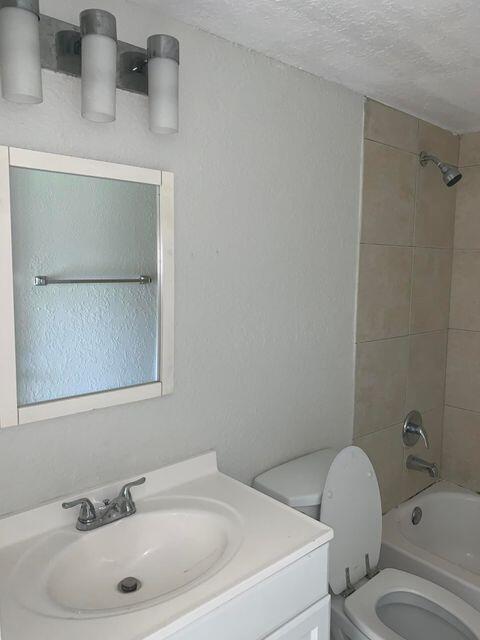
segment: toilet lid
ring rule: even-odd
[[[320,505],[326,478],[332,462],[337,454],[336,450],[328,448],[305,455],[273,468],[256,477],[253,483],[253,487],[294,508]]]
[[[332,591],[337,595],[346,589],[346,568],[350,569],[350,583],[354,584],[366,575],[366,554],[368,554],[371,568],[375,568],[378,564],[381,541],[382,521],[381,504],[378,484],[374,469],[367,455],[359,447],[349,446],[342,450],[335,458],[328,473],[323,494],[320,520],[334,529],[334,540],[330,543],[329,564],[329,580]]]

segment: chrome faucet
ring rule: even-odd
[[[408,413],[405,419],[403,427],[403,442],[406,447],[412,447],[422,438],[426,449],[430,449],[430,444],[427,432],[424,428],[421,414],[418,411],[414,410]],[[435,479],[439,477],[439,470],[437,464],[429,462],[415,455],[408,455],[406,462],[407,469],[418,471],[427,472],[431,478]]]
[[[435,479],[439,477],[439,470],[437,464],[429,462],[419,457],[413,455],[409,455],[406,461],[406,465],[407,469],[418,471],[427,472],[431,478]]]
[[[76,526],[79,531],[89,531],[113,522],[125,517],[132,515],[136,512],[136,507],[131,494],[131,487],[142,485],[147,478],[143,477],[135,481],[129,482],[122,487],[118,496],[111,500],[104,500],[104,505],[97,508],[89,498],[79,498],[70,502],[65,502],[61,504],[64,509],[68,509],[77,506],[81,506]]]

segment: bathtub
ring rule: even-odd
[[[392,510],[383,517],[383,530],[380,566],[402,569],[434,582],[455,593],[480,611],[480,496],[472,492],[449,483],[442,481],[433,486]],[[420,522],[416,525],[412,525],[412,512],[415,507],[420,507],[422,514]]]

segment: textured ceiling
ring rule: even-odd
[[[455,131],[480,130],[480,0],[134,0],[138,4],[155,6],[165,14],[347,87]]]

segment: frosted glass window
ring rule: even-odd
[[[46,401],[154,382],[158,381],[158,187],[154,185],[11,167],[11,189],[18,405],[23,406]],[[151,279],[151,283],[53,284],[35,287],[34,278],[41,275],[56,279],[132,278],[147,274]]]

